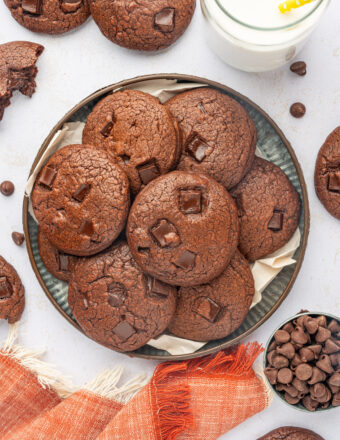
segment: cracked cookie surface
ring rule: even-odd
[[[110,246],[124,228],[128,213],[129,205],[129,185],[128,178],[119,166],[111,162],[105,152],[88,145],[69,145],[55,153],[41,170],[36,180],[32,194],[33,209],[42,231],[53,245],[65,253],[74,255],[85,256],[97,253]]]
[[[216,278],[207,284],[191,287],[181,287],[179,290],[179,296],[174,318],[170,324],[169,331],[179,337],[199,341],[207,341],[226,337],[240,326],[248,313],[254,294],[254,280],[247,260],[243,257],[239,251],[236,251],[230,263],[220,276]]]
[[[43,51],[44,47],[40,45],[26,41],[15,41],[0,45],[0,121],[2,120],[4,109],[10,105],[10,101],[13,92],[17,90],[27,96],[31,97],[35,91],[36,85],[35,80],[38,70],[35,64]]]
[[[84,23],[90,15],[89,5],[87,0],[4,0],[14,19],[21,25],[34,32],[38,32],[50,34],[60,34],[68,32]]]
[[[146,93],[134,90],[125,90],[109,95],[98,103],[88,118],[83,133],[83,143],[88,143],[106,150],[114,161],[118,163],[128,176],[130,181],[132,192],[136,194],[139,190],[152,180],[160,175],[164,174],[175,167],[177,163],[180,145],[175,126],[175,122],[166,107],[161,104],[158,99]]]
[[[337,127],[327,138],[320,150],[317,157],[315,169],[315,187],[317,195],[324,206],[331,215],[340,220],[340,127]]]
[[[282,427],[272,431],[264,436],[257,440],[324,440],[323,438],[314,432],[307,429],[294,427]]]
[[[200,88],[179,94],[171,99],[165,104],[169,109],[171,113],[177,120],[181,131],[183,144],[181,157],[177,169],[182,170],[207,173],[213,177],[227,189],[236,185],[249,170],[254,159],[257,139],[257,132],[254,122],[244,108],[236,101],[228,96],[211,88]]]
[[[196,0],[140,0],[136,1],[124,0],[89,0],[91,12],[94,19],[103,34],[109,39],[119,45],[127,48],[144,51],[154,51],[168,47],[176,41],[185,31],[189,25],[195,10]]]
[[[276,165],[256,156],[251,169],[241,182],[229,192],[237,203],[240,221],[240,238],[239,247],[241,252],[250,261],[255,261],[277,250],[289,241],[298,226],[301,207],[299,195],[283,171]]]
[[[173,316],[176,304],[177,289],[143,274],[134,260],[126,242],[122,241],[115,244],[108,250],[98,255],[88,258],[79,259],[75,265],[71,275],[68,300],[71,310],[79,324],[88,336],[106,346],[118,351],[132,351],[144,345],[151,339],[159,335],[165,330]]]
[[[7,319],[9,324],[13,324],[20,319],[25,307],[25,290],[20,278],[13,266],[12,266],[0,255],[0,319]]]
[[[128,241],[132,254],[142,270],[154,277],[172,285],[190,286],[205,283],[216,277],[225,269],[235,252],[238,240],[239,226],[236,207],[234,201],[224,188],[209,176],[185,172],[174,171],[153,181],[138,194],[131,208],[126,231]]]

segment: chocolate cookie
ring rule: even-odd
[[[238,240],[239,226],[236,207],[232,199],[225,189],[209,176],[185,172],[174,171],[153,181],[138,194],[131,208],[126,233],[132,254],[139,265],[146,273],[171,285],[188,286],[206,283],[220,275],[230,261],[235,252]]]
[[[21,25],[34,32],[40,32],[50,34],[61,34],[69,31],[79,26],[85,22],[90,15],[89,5],[87,0],[4,0],[14,19]]]
[[[139,91],[131,90],[125,90],[108,96],[98,103],[88,118],[83,133],[83,143],[90,143],[109,152],[110,156],[119,164],[129,177],[132,190],[135,194],[144,186],[159,175],[164,174],[176,166],[178,158],[179,141],[175,127],[174,121],[169,112],[155,97]]]
[[[208,173],[228,189],[236,185],[249,170],[254,159],[257,139],[257,131],[254,123],[244,108],[236,101],[227,95],[210,88],[199,88],[178,95],[169,100],[166,104],[172,114],[178,121],[182,134],[183,141],[182,152],[178,167],[179,170]]]
[[[236,252],[230,263],[220,276],[216,278],[207,284],[191,287],[181,287],[179,291],[179,298],[174,318],[170,324],[169,328],[170,332],[179,337],[199,341],[207,341],[226,337],[240,326],[248,313],[254,294],[254,280],[247,260],[243,257],[239,251]]]
[[[37,177],[32,194],[32,203],[36,217],[40,224],[41,230],[52,244],[63,252],[69,254],[82,256],[93,255],[108,247],[118,236],[124,227],[128,213],[129,205],[129,186],[127,177],[120,167],[109,160],[105,152],[86,145],[70,145],[61,149],[50,158]]]
[[[114,245],[108,250],[99,255],[88,258],[79,259],[75,265],[70,279],[68,301],[74,315],[79,324],[87,335],[98,342],[117,351],[132,351],[144,345],[151,339],[164,331],[173,317],[176,305],[176,288],[144,275],[138,267],[131,255],[128,245],[121,241]]]
[[[255,261],[277,250],[287,243],[297,229],[300,216],[300,201],[298,193],[282,170],[274,164],[256,156],[251,169],[241,182],[231,190],[231,194],[234,198],[238,207],[240,220],[240,239],[239,248],[249,261]]]
[[[272,431],[266,435],[265,435],[257,440],[325,440],[321,436],[307,429],[294,427],[282,427]]]
[[[185,31],[189,25],[195,10],[196,0],[141,0],[137,1],[123,0],[89,0],[91,12],[94,19],[101,31],[107,38],[121,46],[132,49],[144,51],[154,51],[168,47],[176,41]]]
[[[6,319],[12,325],[20,319],[25,307],[25,290],[20,278],[14,268],[0,255],[0,319]]]
[[[329,213],[338,219],[340,219],[340,127],[337,127],[328,137],[318,153],[315,169],[315,186],[316,192],[320,200]]]
[[[57,279],[65,281],[69,281],[71,268],[77,259],[77,257],[70,255],[64,253],[60,251],[54,246],[52,245],[44,233],[39,230],[38,239],[39,252],[42,260],[47,270]]]
[[[44,49],[44,47],[40,45],[26,41],[14,41],[16,42],[5,43],[0,45],[0,121],[2,120],[4,109],[10,105],[10,100],[14,91],[18,90],[25,95],[31,97],[35,91],[36,84],[34,80],[38,71],[37,67],[35,65],[39,56],[40,56]]]

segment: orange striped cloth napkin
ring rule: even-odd
[[[16,345],[12,334],[0,351],[0,439],[5,440],[147,440],[211,440],[216,439],[247,419],[269,406],[271,398],[270,393],[263,380],[256,375],[252,367],[256,358],[263,350],[258,343],[243,345],[226,352],[220,352],[216,355],[187,361],[163,363],[157,367],[151,380],[142,375],[119,388],[117,384],[122,374],[122,368],[105,371],[83,389],[75,391],[67,381],[51,367],[40,360],[37,353]]]

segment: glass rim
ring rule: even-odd
[[[314,12],[318,10],[321,5],[330,0],[320,0],[311,11],[303,17],[287,25],[275,27],[265,27],[255,26],[238,19],[233,15],[229,12],[226,9],[221,3],[221,0],[214,0],[217,5],[221,10],[225,14],[231,19],[237,23],[241,25],[250,29],[262,31],[276,31],[285,30],[295,26],[310,17]]]

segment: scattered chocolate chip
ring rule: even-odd
[[[135,329],[126,321],[122,321],[124,322],[120,322],[113,330],[113,331],[120,339],[125,341],[126,340],[136,333]]]
[[[304,116],[306,112],[306,108],[305,105],[299,102],[291,105],[290,110],[291,115],[296,118],[300,118]]]
[[[179,245],[181,241],[176,228],[172,223],[165,219],[162,219],[151,228],[151,233],[160,247],[167,247],[174,248]]]
[[[330,174],[329,173],[328,179],[328,183],[327,187],[329,191],[337,193],[340,193],[340,171],[338,171]]]
[[[175,262],[175,265],[180,268],[185,270],[187,269],[191,269],[195,266],[196,254],[193,253],[187,250],[184,250],[179,256]]]
[[[72,196],[74,200],[79,201],[77,202],[82,202],[86,196],[89,192],[91,188],[91,186],[87,184],[81,184],[73,194]]]
[[[66,13],[72,13],[76,11],[80,8],[82,4],[82,0],[62,0],[61,5],[61,9]]]
[[[197,162],[201,162],[205,159],[207,155],[207,151],[209,150],[209,146],[197,133],[193,133],[188,139],[185,149]]]
[[[150,182],[156,178],[160,176],[160,172],[155,161],[153,160],[149,162],[138,166],[137,167],[137,168],[141,181],[144,185],[146,185]]]
[[[290,70],[294,73],[295,73],[300,76],[302,76],[306,75],[306,63],[302,61],[296,61],[298,62],[294,62],[290,67]]]
[[[201,297],[196,300],[193,306],[193,311],[208,321],[212,323],[215,322],[221,310],[221,307],[215,302],[209,298],[205,297],[203,298]]]
[[[179,205],[180,211],[184,214],[197,214],[201,213],[202,209],[202,192],[199,190],[180,190],[179,199]]]
[[[18,246],[21,246],[23,243],[25,239],[25,237],[23,233],[15,232],[13,232],[12,235],[13,242]]]
[[[38,183],[43,186],[51,190],[52,188],[53,183],[57,175],[57,171],[54,169],[48,166],[46,166],[41,173]]]
[[[43,0],[22,0],[22,2],[21,6],[24,12],[28,12],[28,13],[36,15],[39,15],[43,12],[42,11]]]
[[[275,210],[274,210],[273,214],[268,224],[268,229],[269,229],[275,232],[281,231],[283,226],[283,221],[284,215],[282,212]]]
[[[159,12],[155,14],[154,19],[154,27],[155,29],[160,31],[163,33],[170,33],[174,31],[175,27],[175,10],[176,9],[167,7],[163,9]]]
[[[86,235],[90,237],[94,232],[94,228],[92,220],[85,219],[82,223],[79,230],[80,233]]]
[[[14,184],[10,181],[3,181],[0,185],[0,192],[5,196],[11,196],[14,192],[15,188]]]
[[[6,276],[1,276],[0,279],[0,300],[3,299],[9,298],[11,297],[13,293],[13,289],[11,284]]]

